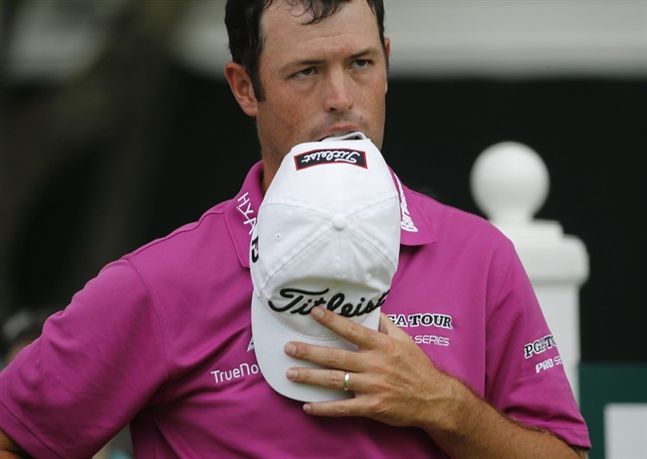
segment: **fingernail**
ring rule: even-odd
[[[311,310],[311,314],[316,318],[322,318],[324,314],[324,312],[322,308],[318,306],[316,306]]]
[[[307,413],[311,413],[312,410],[311,405],[306,403],[306,404],[303,405],[303,411]]]
[[[295,345],[291,343],[287,343],[284,348],[285,353],[289,355],[294,355],[296,351],[296,347]]]
[[[292,369],[288,369],[286,373],[288,379],[292,381],[296,380],[298,373],[296,370]]]

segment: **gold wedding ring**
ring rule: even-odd
[[[350,372],[346,371],[344,372],[343,383],[343,389],[344,391],[348,391],[349,390]]]

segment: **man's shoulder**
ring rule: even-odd
[[[170,271],[186,269],[187,265],[197,267],[229,251],[233,252],[231,238],[228,231],[224,216],[225,210],[232,200],[227,200],[214,206],[202,214],[198,220],[181,226],[167,235],[151,241],[127,254],[123,258],[129,260],[137,270],[152,271]]]
[[[444,241],[460,239],[476,239],[483,243],[487,243],[495,245],[510,245],[509,239],[488,220],[481,216],[439,201],[428,195],[409,189],[411,204],[416,206],[419,212],[440,241]]]

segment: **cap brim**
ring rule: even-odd
[[[293,382],[287,379],[286,371],[292,367],[322,368],[316,365],[306,361],[295,359],[285,354],[284,349],[285,344],[290,341],[297,341],[315,345],[353,350],[357,347],[342,338],[336,339],[315,339],[296,333],[288,328],[276,318],[262,302],[255,291],[252,297],[252,329],[255,353],[260,370],[265,379],[272,388],[282,395],[300,401],[313,402],[337,400],[351,397],[353,393],[340,390],[335,390],[312,385]],[[379,325],[380,307],[364,317],[362,325],[377,331]]]

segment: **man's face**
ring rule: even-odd
[[[309,18],[300,5],[291,6],[282,0],[274,2],[262,16],[261,27],[264,44],[260,58],[259,73],[266,100],[255,104],[258,134],[267,172],[273,175],[281,160],[295,144],[358,130],[364,132],[380,149],[383,138],[387,76],[386,56],[381,44],[376,18],[365,0],[356,0],[344,5],[333,15],[316,24],[303,25]]]

